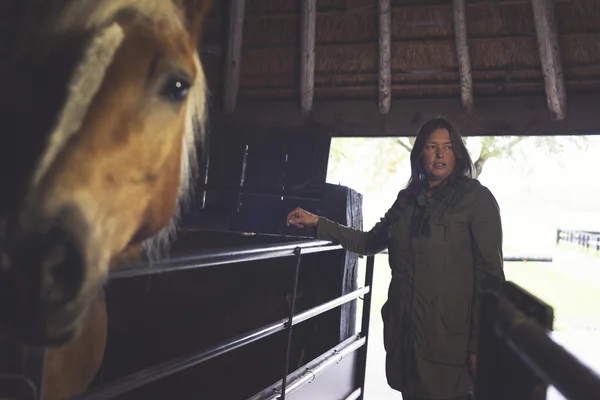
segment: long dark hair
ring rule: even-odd
[[[449,133],[452,146],[456,161],[454,170],[446,181],[451,184],[463,179],[473,177],[473,162],[459,132],[458,128],[448,119],[442,117],[438,117],[425,122],[418,131],[414,145],[410,155],[411,167],[411,176],[408,182],[407,187],[409,194],[415,195],[423,188],[427,186],[427,175],[422,163],[422,156],[425,145],[433,132],[438,129],[446,129]]]

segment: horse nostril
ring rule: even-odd
[[[50,246],[40,260],[40,300],[50,305],[64,305],[77,296],[83,277],[83,263],[78,251],[75,246],[65,240]]]
[[[47,231],[31,233],[21,239],[10,254],[10,268],[9,277],[12,276],[12,287],[8,289],[18,298],[33,307],[41,307],[40,311],[51,311],[66,305],[77,296],[82,285],[85,271],[83,258],[75,241],[69,233],[60,227],[56,226]]]

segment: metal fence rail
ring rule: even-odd
[[[98,388],[75,398],[72,400],[91,400],[108,399],[122,394],[157,380],[181,371],[261,339],[282,331],[286,329],[288,319],[286,318],[277,322],[270,324],[193,354],[175,359],[143,370]],[[298,324],[355,299],[369,292],[369,288],[362,288],[325,303],[294,316],[292,325]]]
[[[322,201],[324,197],[323,193],[310,190],[275,190],[264,187],[247,187],[236,185],[203,184],[198,187],[198,191],[218,192],[231,193],[241,195],[245,194],[248,195],[256,195],[265,197],[273,197],[309,201]]]
[[[503,255],[503,261],[508,262],[552,262],[553,260],[552,255],[543,255],[527,254],[509,253]],[[388,250],[384,250],[379,254],[389,254]]]
[[[156,266],[148,264],[135,265],[114,271],[110,273],[110,279],[117,279],[179,271],[237,263],[294,256],[295,249],[300,248],[303,255],[338,250],[342,247],[338,245],[333,245],[330,241],[314,240],[308,240],[279,244],[272,244],[256,246],[239,246],[215,250],[203,250],[185,255],[180,255],[165,260]]]
[[[196,365],[286,329],[358,298],[363,295],[369,296],[370,287],[364,287],[293,316],[289,324],[290,318],[286,318],[189,355],[159,364],[97,388],[74,398],[75,400],[107,399],[111,398]],[[330,241],[312,240],[260,245],[238,246],[214,250],[204,250],[169,258],[157,265],[146,263],[124,268],[111,273],[108,279],[119,279],[202,268],[229,264],[296,256],[298,263],[301,255],[333,251],[343,249],[338,245],[333,245]],[[32,365],[33,374],[23,375],[24,386],[19,383],[20,370],[13,375],[0,374],[0,380],[7,386],[17,379],[15,389],[24,395],[17,394],[17,398],[30,399],[43,399],[42,389],[43,383],[37,367],[43,368],[43,354],[37,358],[39,365]],[[28,394],[24,394],[21,386],[25,388]],[[32,378],[37,382],[29,382]]]
[[[74,398],[73,400],[85,400],[108,399],[125,393],[165,377],[176,373],[261,339],[282,331],[300,323],[365,295],[365,300],[370,298],[370,286],[373,272],[367,286],[339,297],[293,316],[291,320],[287,318],[259,328],[192,354],[174,359],[143,370],[97,388]],[[308,240],[281,244],[271,244],[259,246],[239,246],[217,250],[206,250],[169,259],[157,266],[152,266],[147,264],[125,268],[111,273],[110,279],[120,279],[160,273],[181,271],[213,266],[294,256],[299,260],[300,255],[319,253],[343,249],[338,245],[334,245],[327,241]],[[361,346],[352,347],[353,351],[360,348],[367,341],[364,337],[358,339]],[[297,382],[287,388],[291,391],[297,389]],[[368,333],[368,316],[367,321],[362,324],[367,327]],[[372,256],[369,265],[373,268]],[[366,357],[362,357],[360,362],[366,361]]]
[[[12,342],[0,341],[0,399],[16,399],[37,400],[42,398],[44,388],[43,383],[45,352],[43,348],[25,346]]]
[[[366,338],[359,334],[349,338],[324,354],[308,363],[305,366],[289,375],[289,384],[286,390],[286,395],[291,394],[306,385],[314,382],[318,379],[331,368],[338,364],[345,358],[366,347]],[[259,393],[249,398],[248,400],[281,400],[281,380],[264,389]],[[361,392],[360,388],[353,392]]]
[[[570,244],[579,248],[600,253],[600,232],[595,231],[575,230],[558,229],[556,239],[558,245],[562,242]]]

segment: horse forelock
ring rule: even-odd
[[[73,72],[67,88],[67,97],[56,124],[49,137],[47,147],[41,158],[33,175],[32,186],[36,186],[43,177],[52,163],[71,137],[79,130],[87,112],[96,94],[100,88],[107,70],[111,63],[116,52],[125,37],[123,31],[118,24],[113,24],[95,33]]]
[[[65,31],[81,29],[87,30],[92,29],[96,29],[110,24],[114,21],[118,14],[124,11],[132,11],[135,15],[144,17],[156,23],[160,23],[162,27],[175,29],[178,30],[185,29],[185,20],[182,10],[177,6],[173,0],[71,0],[55,26],[58,31]]]

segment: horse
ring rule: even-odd
[[[28,18],[20,20],[22,30],[16,29],[9,59],[0,67],[0,171],[0,258],[0,338],[24,344],[46,347],[44,398],[62,400],[84,392],[99,370],[106,344],[107,320],[103,289],[110,271],[145,251],[150,259],[158,259],[174,236],[180,213],[190,201],[193,184],[205,154],[208,90],[197,46],[211,0],[58,0],[21,8]]]

